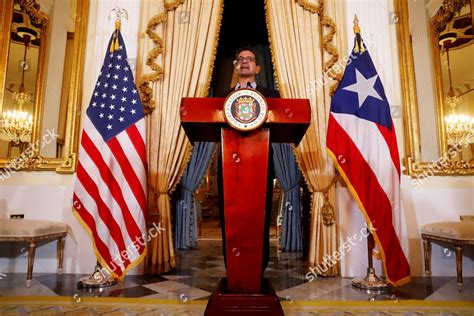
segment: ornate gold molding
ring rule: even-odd
[[[46,25],[50,24],[49,23],[49,17],[41,11],[40,4],[37,0],[15,0],[14,3],[18,4],[30,17],[35,24]]]
[[[466,162],[460,162],[447,159],[449,155],[446,144],[443,118],[444,114],[442,89],[440,89],[441,85],[440,63],[439,58],[435,58],[435,64],[434,64],[437,88],[435,92],[437,99],[437,122],[440,134],[439,141],[441,156],[437,161],[428,162],[421,159],[420,128],[416,78],[414,64],[413,50],[409,28],[409,19],[408,0],[395,0],[395,14],[398,18],[398,22],[396,27],[397,33],[403,108],[405,155],[403,159],[403,164],[405,168],[404,173],[416,178],[423,178],[427,176],[438,175],[470,175],[474,174],[473,165]],[[440,13],[451,15],[454,9],[458,7],[459,2],[467,2],[464,0],[445,0],[443,6],[438,12],[434,18],[431,27],[437,29],[443,24],[447,23]],[[438,41],[432,36],[433,55],[439,56]]]
[[[53,170],[59,173],[73,173],[76,168],[79,134],[79,130],[82,96],[82,88],[85,48],[89,10],[89,0],[77,0],[76,9],[76,14],[74,18],[75,28],[71,66],[71,73],[70,84],[68,88],[68,95],[65,133],[64,138],[63,153],[61,158],[47,158],[40,155],[39,151],[46,136],[55,137],[52,135],[41,135],[41,124],[43,112],[43,90],[36,88],[35,105],[35,117],[33,133],[31,142],[19,156],[14,158],[4,158],[0,159],[1,174],[5,176],[19,170]],[[40,6],[37,0],[13,0],[3,2],[2,8],[9,7],[6,13],[2,12],[2,25],[0,25],[0,37],[3,43],[8,43],[10,39],[10,29],[13,10],[13,2],[18,3],[23,10],[36,19],[47,19],[45,23],[49,24],[49,18],[42,12],[38,12]],[[44,76],[45,60],[46,51],[40,52],[39,61],[38,79]],[[2,45],[0,60],[2,70],[6,65],[5,53],[8,54],[8,45]],[[47,30],[42,27],[41,40],[45,42],[45,48],[47,41]],[[5,86],[4,77],[0,77],[0,83]],[[38,84],[42,87],[43,81]]]
[[[460,12],[461,8],[470,2],[470,0],[444,0],[444,2],[430,22],[431,30],[435,33],[433,34],[438,34],[444,30],[449,20],[453,17],[455,13]]]

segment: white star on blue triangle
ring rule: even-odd
[[[378,74],[370,78],[366,78],[356,69],[356,83],[342,88],[342,89],[354,92],[358,94],[358,98],[359,108],[363,105],[364,101],[370,96],[378,99],[383,100],[381,96],[377,92],[374,88],[375,82],[378,78]]]
[[[383,86],[368,51],[366,49],[362,52],[356,52],[353,50],[350,57],[350,62],[347,63],[345,71],[337,90],[334,94],[331,101],[331,112],[338,113],[342,113],[354,115],[362,119],[368,120],[392,130],[392,121],[389,104],[385,94]]]

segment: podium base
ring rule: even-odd
[[[268,279],[264,278],[262,281],[262,288],[261,293],[253,294],[240,294],[228,293],[227,286],[227,279],[222,277],[219,281],[217,290],[212,294],[208,302],[204,316],[238,315],[260,315],[283,316],[284,314],[278,298]]]

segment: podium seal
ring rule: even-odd
[[[242,131],[251,131],[258,128],[266,121],[268,113],[268,107],[265,98],[257,91],[252,89],[248,89],[240,89],[233,92],[228,96],[224,104],[224,117],[227,123],[233,128]]]

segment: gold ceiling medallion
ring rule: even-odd
[[[440,33],[445,29],[448,22],[454,17],[455,13],[460,11],[462,7],[468,4],[470,0],[445,0],[442,5],[437,12],[435,16],[431,19],[430,24],[432,30],[436,35]]]

